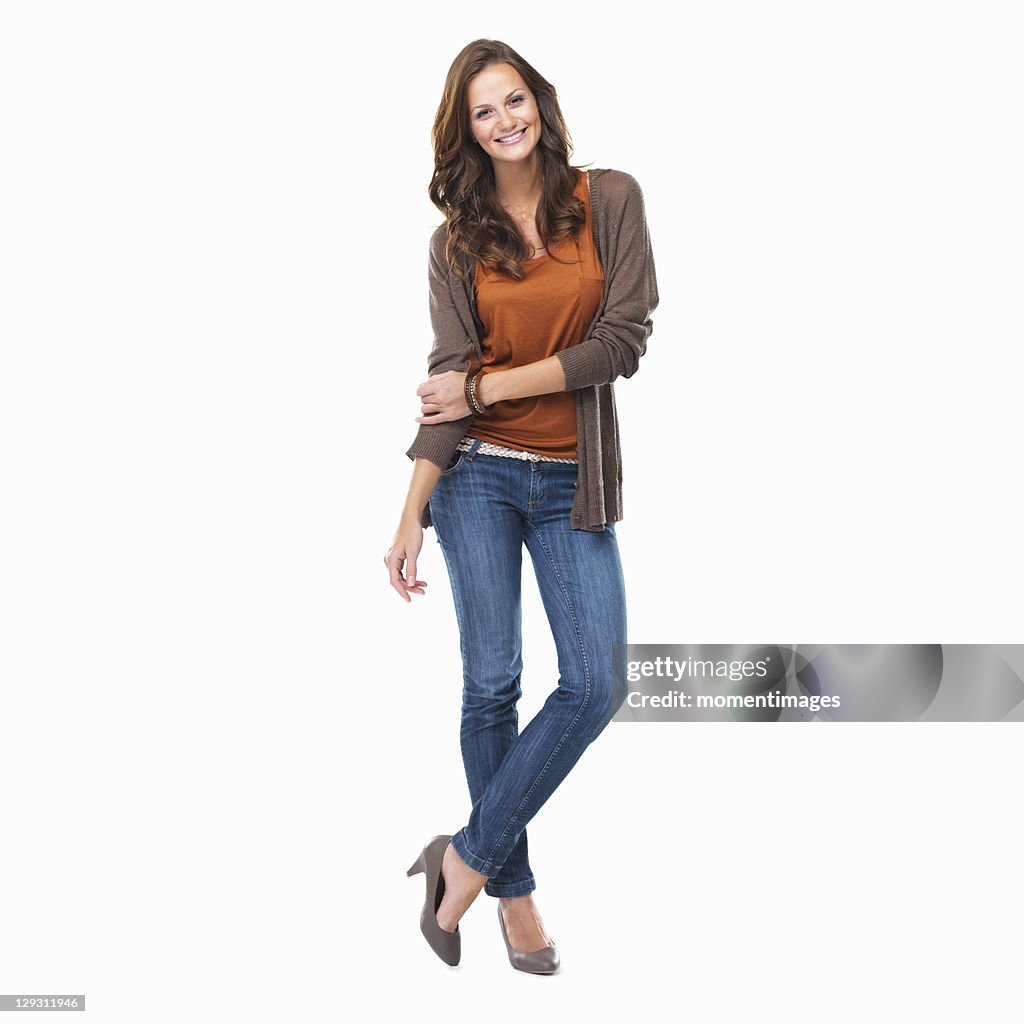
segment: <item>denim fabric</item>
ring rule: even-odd
[[[612,643],[626,643],[626,594],[613,522],[596,532],[571,529],[570,514],[576,491],[578,465],[527,461],[479,453],[476,440],[468,451],[456,452],[429,499],[430,515],[448,570],[460,634],[463,673],[461,747],[472,804],[469,822],[451,839],[458,854],[470,867],[490,877],[484,891],[499,898],[526,895],[537,887],[528,860],[526,826],[610,720],[627,695],[624,681],[612,678]],[[519,733],[517,703],[521,693],[521,577],[523,543],[531,556],[542,602],[555,640],[560,678],[536,717]]]

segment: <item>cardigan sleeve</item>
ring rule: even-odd
[[[432,235],[429,251],[428,271],[430,315],[433,332],[433,343],[428,359],[428,377],[451,370],[465,372],[479,363],[476,354],[475,328],[465,295],[464,286],[448,267],[444,251],[447,234],[446,226],[442,225]],[[452,458],[462,437],[476,416],[471,414],[460,419],[433,424],[420,424],[415,439],[406,453],[411,460],[423,456],[444,469]]]
[[[646,220],[642,191],[634,178],[624,172],[618,172],[614,190],[623,194],[602,196],[599,214],[608,220],[600,234],[609,240],[604,256],[607,263],[605,304],[588,337],[578,344],[556,353],[565,374],[567,391],[610,382],[621,376],[628,378],[635,373],[653,327],[651,316],[659,301],[654,262]]]

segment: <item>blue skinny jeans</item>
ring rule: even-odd
[[[478,439],[467,452],[457,452],[442,474],[429,500],[430,514],[449,575],[459,629],[463,670],[461,746],[472,806],[468,824],[452,836],[453,847],[466,864],[489,878],[484,890],[491,896],[507,898],[526,895],[537,888],[528,857],[526,826],[613,717],[626,695],[625,682],[612,676],[612,643],[626,643],[625,589],[614,525],[606,522],[603,532],[576,531],[569,525],[579,469],[573,464],[526,461],[480,453]],[[540,710],[520,733],[517,706],[521,693],[521,584],[523,543],[531,556],[542,601],[555,641],[560,679]]]

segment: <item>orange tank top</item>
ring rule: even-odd
[[[517,367],[541,360],[584,340],[586,333],[603,300],[604,275],[593,240],[588,177],[580,170],[574,194],[584,202],[587,217],[576,238],[564,238],[550,247],[547,253],[522,263],[525,277],[519,281],[478,259],[475,282],[477,311],[484,328],[482,368],[487,372]],[[486,414],[478,414],[466,434],[485,441],[553,457],[577,458],[576,391],[570,391],[496,402]],[[559,260],[551,258],[552,248]]]

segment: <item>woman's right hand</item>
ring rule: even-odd
[[[407,603],[411,603],[410,593],[423,595],[427,582],[416,577],[417,560],[423,544],[423,528],[419,521],[403,517],[395,534],[393,542],[384,559],[389,571],[390,583]]]

